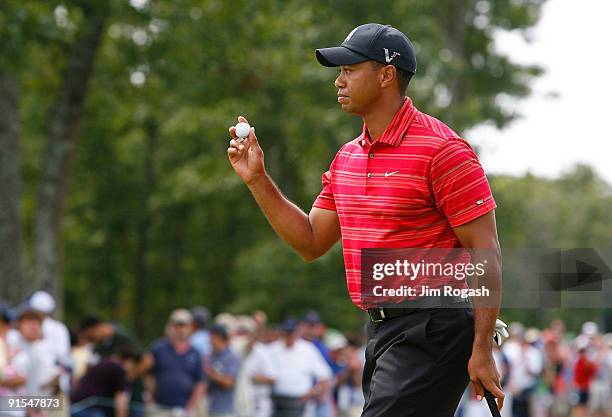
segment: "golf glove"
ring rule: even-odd
[[[498,346],[500,346],[504,339],[508,338],[509,334],[507,330],[507,325],[502,320],[498,319],[496,321],[493,338]]]

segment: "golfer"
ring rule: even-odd
[[[348,288],[352,301],[370,315],[363,382],[365,401],[362,417],[452,417],[470,379],[480,400],[486,387],[496,398],[500,409],[504,398],[492,355],[493,335],[499,304],[483,307],[445,308],[456,299],[439,297],[427,308],[364,307],[361,289],[361,250],[368,248],[499,248],[494,213],[495,205],[488,182],[472,148],[452,130],[440,121],[418,110],[405,94],[410,80],[416,71],[416,56],[410,40],[401,32],[390,26],[370,23],[351,30],[340,47],[317,49],[316,56],[321,65],[340,68],[335,83],[338,102],[344,111],[362,117],[364,129],[359,136],[343,145],[322,177],[323,188],[308,215],[285,197],[266,172],[263,153],[253,128],[245,141],[238,142],[233,126],[229,128],[231,139],[228,154],[232,167],[248,187],[276,233],[307,262],[322,256],[341,238]],[[502,277],[499,256],[487,263],[486,278],[497,285]]]

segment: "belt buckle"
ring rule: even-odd
[[[381,319],[374,319],[370,314],[370,318],[372,322],[377,323],[381,322],[386,318],[383,307],[375,307],[374,309],[378,311],[380,314]]]

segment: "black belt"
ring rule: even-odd
[[[379,307],[369,308],[367,311],[371,321],[374,322],[381,322],[385,320],[394,318],[409,314],[412,314],[426,309],[443,307],[452,308],[466,308],[471,307],[468,299],[454,296],[440,297],[434,296],[415,300],[411,300],[394,306]]]

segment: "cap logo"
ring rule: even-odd
[[[387,48],[383,48],[385,53],[385,59],[387,63],[391,63],[392,61],[395,57],[400,55],[401,54],[397,52],[393,52],[391,56],[389,55],[389,51]]]
[[[358,28],[359,27],[355,28],[347,35],[347,36],[344,41],[344,42],[348,42],[353,35],[356,31]]]

